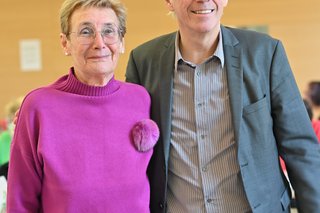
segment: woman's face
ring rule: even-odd
[[[113,75],[117,64],[120,53],[123,51],[123,41],[118,30],[119,22],[115,12],[109,8],[100,8],[90,7],[88,8],[81,8],[75,11],[71,16],[69,38],[65,35],[61,33],[61,39],[62,45],[66,54],[71,55],[76,77],[82,82],[91,85],[105,85]]]

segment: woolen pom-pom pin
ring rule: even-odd
[[[159,137],[159,131],[158,127],[156,123],[150,119],[145,119],[136,123],[132,129],[131,134],[132,134],[133,142],[137,150],[141,152],[145,152],[148,151],[153,148],[157,141]]]

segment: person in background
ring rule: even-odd
[[[311,107],[308,101],[304,99],[303,100],[304,104],[308,114],[310,120],[312,120],[313,116],[312,108]]]
[[[320,142],[320,120],[312,120],[312,125],[316,135],[318,139],[319,144]]]
[[[313,112],[311,106],[307,100],[304,100],[304,103],[310,119],[312,123],[312,125],[318,139],[319,144],[320,142],[320,120],[313,120]]]
[[[32,91],[25,98],[19,111],[14,137],[12,144],[8,178],[7,212],[77,213],[82,212],[130,212],[149,213],[150,190],[148,178],[146,172],[153,148],[159,134],[156,124],[150,120],[150,98],[146,90],[141,86],[116,80],[114,74],[120,53],[124,50],[124,37],[126,30],[126,14],[124,6],[116,0],[65,0],[62,5],[60,13],[61,32],[60,36],[62,47],[66,55],[71,57],[73,64],[68,74],[63,76],[52,84]]]
[[[6,130],[7,130],[7,123],[6,119],[1,119],[0,122],[0,133],[1,133]]]
[[[14,127],[13,120],[15,116],[15,113],[19,108],[22,102],[23,98],[24,97],[19,97],[14,100],[8,103],[5,107],[6,121],[7,125],[7,129],[0,134],[0,166],[6,163],[8,163],[9,159],[10,146],[12,139],[14,131]]]
[[[320,120],[320,81],[312,81],[308,84],[308,88],[305,94],[306,101],[309,103],[312,110],[313,115],[312,120]]]
[[[7,125],[7,129],[0,133],[0,175],[4,175],[7,179],[8,165],[9,158],[10,152],[10,147],[12,140],[14,131],[14,127],[13,120],[15,116],[15,113],[19,108],[22,102],[23,98],[24,97],[19,97],[14,100],[8,103],[5,107],[6,121]]]
[[[310,106],[312,113],[312,125],[317,136],[317,137],[320,144],[320,82],[316,81],[313,81],[308,84],[308,89],[305,96],[306,96],[306,100]]]
[[[126,81],[143,85],[151,95],[152,103],[151,116],[157,123],[160,128],[160,138],[155,148],[148,170],[151,187],[151,212],[156,213],[164,212],[205,213],[219,212],[238,213],[249,213],[290,212],[290,187],[280,167],[279,156],[285,161],[289,177],[295,191],[299,212],[318,213],[320,209],[320,186],[318,182],[320,175],[320,149],[294,78],[282,42],[267,35],[223,26],[220,21],[228,0],[166,0],[167,7],[175,15],[178,25],[178,31],[154,39],[143,44],[133,50],[130,55],[126,73]]]

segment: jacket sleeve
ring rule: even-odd
[[[134,58],[134,51],[131,51],[128,62],[125,76],[126,78],[126,80],[124,81],[129,82],[139,84],[141,83],[139,77],[138,73],[138,69]]]
[[[294,189],[296,197],[299,212],[310,213],[314,212],[319,212],[320,208],[320,186],[318,182],[320,175],[320,148],[315,135],[309,118],[302,100],[282,44],[279,42],[276,49],[271,67],[270,77],[271,97],[271,103],[274,131],[278,146],[280,155],[285,161],[290,181]]]
[[[42,175],[42,167],[37,152],[37,141],[39,128],[36,113],[31,103],[27,100],[25,100],[21,107],[14,136],[11,147],[11,154],[9,163],[7,202],[7,212],[39,212],[40,210],[41,195]]]

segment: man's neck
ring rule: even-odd
[[[195,64],[200,64],[202,63],[215,52],[216,49],[219,41],[219,30],[215,31],[217,32],[207,33],[202,33],[194,34],[182,32],[180,30],[180,33],[179,46],[182,57],[186,60]]]

